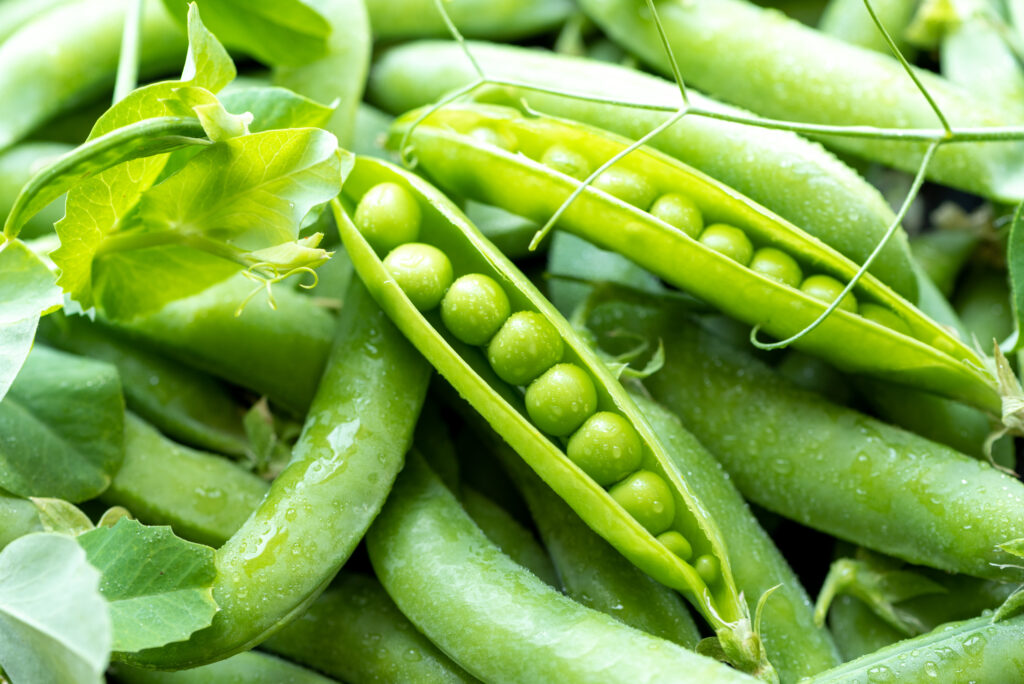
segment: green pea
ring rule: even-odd
[[[640,467],[642,458],[642,447],[639,435],[626,419],[615,413],[603,411],[594,414],[573,434],[568,443],[567,454],[571,460],[600,485],[605,486],[613,484]]]
[[[706,246],[732,259],[745,266],[750,263],[753,252],[753,247],[747,235],[741,229],[725,224],[718,223],[707,227],[699,237],[699,241]]]
[[[444,324],[456,338],[467,344],[482,345],[492,338],[509,316],[511,311],[509,299],[503,288],[491,277],[481,274],[467,274],[455,280],[441,302],[441,316]]]
[[[452,266],[447,256],[437,248],[423,243],[407,243],[397,247],[388,254],[383,261],[384,266],[416,307],[422,311],[429,311],[438,305],[453,279]]]
[[[880,305],[869,303],[863,303],[858,306],[858,311],[861,316],[866,319],[905,335],[911,335],[909,327],[905,321],[888,308]]]
[[[578,366],[570,363],[556,364],[528,386],[525,396],[525,401],[527,412],[531,419],[542,431],[557,436],[569,435],[579,427],[597,409],[597,393],[593,381],[587,372]]]
[[[639,174],[622,168],[612,167],[603,172],[593,181],[592,186],[601,190],[629,204],[645,210],[653,203],[656,193],[655,189],[646,178]]]
[[[836,279],[826,275],[818,274],[807,277],[800,287],[801,292],[830,304],[838,297],[844,288],[843,284]],[[857,302],[851,291],[839,304],[839,308],[854,313],[858,312]]]
[[[749,265],[750,269],[765,277],[794,288],[799,287],[803,277],[802,271],[795,259],[784,251],[770,247],[765,247],[756,251]]]
[[[675,515],[675,505],[669,485],[656,473],[644,470],[639,470],[614,486],[609,491],[610,495],[634,518],[652,534],[657,535],[666,530],[671,524]]]
[[[649,211],[653,216],[678,229],[695,239],[699,237],[704,227],[703,217],[698,207],[689,197],[676,193],[668,193],[658,198],[651,207]]]
[[[557,330],[539,313],[523,311],[511,315],[491,340],[488,346],[488,360],[493,369],[502,380],[514,385],[526,385],[556,363],[562,357],[563,343]]]
[[[372,247],[379,252],[387,252],[402,244],[415,241],[418,237],[421,223],[421,212],[417,201],[408,190],[398,184],[390,182],[383,182],[372,187],[360,200],[354,215],[353,222]]]
[[[564,174],[580,180],[585,179],[593,171],[590,162],[584,155],[564,145],[556,143],[547,148],[543,154],[540,162]]]
[[[712,584],[716,582],[720,575],[720,565],[718,560],[713,556],[709,554],[698,556],[693,567],[706,584]]]
[[[686,562],[692,555],[692,547],[686,538],[680,533],[674,530],[670,530],[657,536],[657,540],[671,552]]]
[[[479,126],[472,129],[469,134],[477,141],[503,149],[510,152],[515,152],[518,148],[518,143],[514,135],[506,131],[499,131],[494,128],[487,126]]]

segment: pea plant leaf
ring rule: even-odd
[[[0,240],[0,401],[6,395],[30,352],[40,316],[61,306],[62,296],[49,269],[25,244],[17,240]]]
[[[12,683],[52,684],[102,682],[102,675],[108,664],[112,641],[110,610],[100,591],[100,572],[89,563],[85,552],[73,538],[58,534],[32,534],[17,539],[0,552],[0,665]]]
[[[119,377],[115,367],[109,364],[37,346],[31,353],[7,396],[0,403],[0,488],[21,496],[52,497],[77,502],[92,498],[104,491],[123,460],[124,401]]]
[[[197,119],[189,117],[159,117],[141,121],[114,130],[91,140],[59,158],[36,173],[20,192],[6,219],[4,231],[8,238],[16,237],[25,222],[78,182],[114,166],[131,160],[165,153],[190,145],[210,144],[204,137],[204,129]]]
[[[331,31],[330,25],[320,13],[301,0],[199,0],[199,6],[208,25],[224,43],[247,53],[268,65],[296,66],[310,62],[323,56],[327,50],[327,39]],[[163,0],[171,15],[179,18],[185,14],[183,0]]]
[[[315,102],[286,88],[272,86],[263,86],[233,90],[219,95],[220,100],[228,111],[237,114],[248,112],[253,113],[253,120],[249,127],[251,132],[258,132],[276,129],[311,127],[320,128],[325,127],[333,114],[335,108]]]
[[[32,497],[31,501],[35,506],[44,531],[75,535],[94,529],[93,523],[83,511],[73,504],[62,499],[41,497]]]
[[[193,632],[209,626],[218,608],[211,591],[216,572],[213,548],[179,539],[168,526],[145,526],[131,518],[123,517],[111,527],[101,526],[79,535],[77,539],[91,564],[102,573],[99,591],[109,603],[113,632],[113,651],[133,652],[187,639]]]
[[[155,311],[172,300],[192,295],[244,268],[253,268],[273,278],[322,263],[330,255],[308,240],[300,241],[297,233],[308,212],[335,196],[352,162],[350,153],[342,154],[333,135],[319,129],[290,129],[264,132],[223,141],[202,150],[178,172],[142,194],[136,208],[121,220],[121,229],[98,244],[91,264],[90,301],[111,319],[126,319]]]
[[[1024,328],[1024,202],[1016,210],[1010,229],[1007,247],[1007,263],[1010,279],[1014,316],[1016,325],[1015,340],[1012,351],[1018,351],[1024,348],[1024,336],[1021,332]]]

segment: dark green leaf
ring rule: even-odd
[[[89,562],[101,572],[100,592],[110,603],[110,613],[113,626],[113,651],[131,652],[187,639],[192,633],[209,625],[218,607],[211,593],[216,572],[213,548],[179,539],[167,526],[148,527],[128,518],[122,518],[112,527],[98,527],[79,536],[78,542],[86,552]]]
[[[246,88],[221,94],[220,99],[228,111],[237,114],[249,112],[255,116],[249,130],[255,132],[276,129],[309,127],[324,128],[332,116],[334,109],[297,94],[286,88],[268,86]]]

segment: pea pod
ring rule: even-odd
[[[725,467],[739,490],[751,501],[777,513],[833,535],[916,564],[1002,581],[1024,580],[1024,570],[1013,566],[1014,558],[996,547],[1007,540],[1024,536],[1024,484],[979,461],[793,387],[761,363],[694,326],[680,326],[679,315],[646,306],[642,320],[632,309],[609,304],[601,316],[590,319],[603,333],[621,326],[623,320],[646,322],[646,333],[665,344],[666,365],[644,382],[656,399],[674,411]]]
[[[454,23],[464,35],[502,40],[511,40],[550,30],[564,21],[574,9],[571,0],[455,0],[447,3],[445,8]],[[379,40],[405,39],[432,36],[448,36],[448,29],[433,0],[368,0],[367,7],[375,36]]]
[[[829,628],[845,661],[853,660],[876,651],[904,639],[904,635],[877,616],[863,601],[848,595],[841,595],[836,598],[829,611]]]
[[[445,196],[418,177],[378,160],[359,157],[342,193],[356,206],[354,224],[337,202],[332,203],[342,240],[360,278],[402,332],[541,477],[600,535],[650,576],[682,592],[702,612],[716,632],[728,657],[744,668],[772,675],[742,599],[738,596],[719,531],[664,452],[660,442],[622,387],[553,307],[498,250],[488,243]],[[373,245],[391,250],[382,262]],[[571,435],[568,448],[552,438]],[[528,385],[524,397],[514,392],[515,385]],[[488,343],[487,357],[473,347]],[[441,303],[441,316],[430,312]]]
[[[784,120],[825,124],[937,129],[940,122],[913,80],[893,57],[853,46],[741,0],[676,0],[657,4],[659,15],[684,80],[717,96],[762,115]],[[928,169],[929,179],[1001,201],[1015,202],[1024,198],[1024,171],[1020,164],[1024,144],[1016,141],[968,145],[948,145],[938,151]],[[611,0],[582,0],[581,8],[619,42],[666,75],[672,72],[654,21],[640,3]],[[918,69],[917,76],[954,127],[999,127],[1016,122],[997,101],[983,101],[941,77]],[[920,165],[926,144],[904,140],[821,135],[821,139],[834,148],[913,172]]]
[[[126,684],[238,684],[242,682],[249,684],[330,684],[335,681],[299,666],[264,653],[252,651],[239,654],[223,661],[182,672],[158,672],[127,667],[122,665],[113,667],[114,681]]]
[[[609,616],[587,609],[563,596],[515,564],[485,538],[419,456],[413,453],[382,513],[368,535],[368,550],[380,580],[405,614],[469,672],[489,682],[537,682],[560,681],[603,683],[678,682],[682,676],[709,684],[756,681],[739,672],[667,642],[626,627]]]
[[[299,614],[316,598],[354,549],[385,498],[403,460],[426,389],[429,370],[363,291],[351,287],[335,344],[301,436],[289,464],[242,528],[217,552],[213,595],[220,609],[210,627],[194,633],[189,640],[121,656],[127,663],[156,669],[186,668],[218,660],[252,647]],[[290,561],[302,556],[301,565]]]
[[[820,239],[858,263],[864,263],[896,217],[877,189],[819,145],[789,132],[763,129],[705,117],[686,116],[651,140],[649,145],[727,184]],[[670,113],[627,104],[582,100],[559,93],[576,93],[601,98],[610,95],[627,102],[673,109],[680,105],[677,85],[634,69],[520,47],[470,41],[467,46],[488,77],[533,84],[545,90],[509,87],[478,93],[481,100],[502,96],[504,102],[525,101],[533,110],[599,127],[636,140],[665,122]],[[422,41],[389,49],[375,63],[368,86],[368,95],[395,114],[435,102],[448,92],[472,83],[478,76],[460,47],[452,41]],[[906,234],[899,229],[872,263],[871,272],[912,302],[917,300],[917,286],[911,270]],[[691,91],[691,103],[727,115],[745,115],[742,111]]]
[[[856,264],[730,188],[677,161],[643,147],[622,158],[576,197],[559,219],[559,227],[624,256],[671,283],[707,301],[728,314],[781,339],[795,335],[813,323],[858,271]],[[599,130],[553,118],[521,115],[514,110],[469,105],[440,109],[411,127],[424,114],[413,112],[398,120],[392,141],[399,142],[407,131],[418,165],[448,189],[542,222],[553,215],[588,174],[626,148],[629,142]],[[856,370],[949,396],[998,414],[1001,404],[994,380],[984,369],[982,360],[970,348],[870,275],[865,274],[834,312],[793,344],[847,370]],[[480,131],[493,131],[495,145],[482,142]]]
[[[852,45],[857,45],[887,55],[891,54],[891,49],[868,12],[862,0],[830,0],[823,13],[818,27],[822,31]],[[913,18],[920,0],[872,0],[872,7],[877,17],[901,50],[906,50],[908,46],[904,34]]]
[[[22,188],[37,170],[71,150],[70,146],[61,143],[39,142],[29,142],[12,147],[0,154],[0,217],[6,217],[13,206]],[[54,223],[64,215],[64,198],[58,198],[45,207],[37,214],[27,221],[20,234],[23,239],[35,238],[52,232]]]

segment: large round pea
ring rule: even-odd
[[[674,530],[670,530],[657,536],[657,540],[671,552],[681,559],[685,561],[689,560],[692,555],[692,547],[686,538],[680,533]]]
[[[671,491],[667,483],[658,474],[645,470],[639,470],[614,486],[609,491],[610,495],[633,517],[654,536],[665,531],[672,523],[675,513],[675,506]]]
[[[781,250],[770,247],[764,247],[755,252],[748,268],[763,276],[788,286],[795,288],[799,287],[803,278],[802,270],[793,257]]]
[[[830,304],[838,297],[844,288],[843,284],[835,278],[827,275],[818,274],[807,277],[800,286],[800,290],[808,295]],[[840,303],[839,308],[853,313],[857,312],[857,302],[851,291]]]
[[[422,311],[429,311],[438,305],[453,279],[452,265],[446,255],[435,247],[422,243],[407,243],[397,247],[386,256],[383,263],[390,274],[416,307]]]
[[[540,161],[544,164],[559,172],[579,180],[585,179],[592,171],[591,164],[584,155],[564,145],[556,143],[545,150]]]
[[[649,181],[640,174],[622,168],[618,168],[613,166],[600,174],[593,182],[593,186],[627,203],[644,210],[651,206],[654,200],[656,191]]]
[[[667,193],[658,198],[650,208],[649,213],[668,224],[682,231],[692,238],[697,239],[700,235],[704,227],[703,217],[698,207],[689,197],[676,193]]]
[[[718,223],[707,227],[699,237],[699,241],[706,246],[732,259],[745,266],[750,262],[753,252],[753,247],[747,235],[741,229],[725,224]]]
[[[597,393],[593,382],[588,373],[580,367],[570,363],[562,363],[554,366],[530,384],[526,391],[525,400],[527,412],[534,424],[544,432],[557,436],[565,436],[571,434],[597,409]]]
[[[540,313],[521,311],[513,314],[509,317],[490,341],[487,354],[490,365],[501,379],[513,385],[525,385],[559,361],[563,351],[563,343],[556,329]]]
[[[590,416],[582,426],[570,437],[567,448],[567,456],[599,485],[606,486],[613,484],[640,467],[642,458],[642,446],[640,438],[635,429],[626,419],[615,413],[603,411]]]
[[[457,279],[448,290],[441,303],[441,316],[444,324],[456,338],[467,344],[482,345],[491,339],[510,315],[510,303],[507,295],[501,286],[494,279],[482,274],[467,274]]]
[[[363,195],[358,204],[354,216],[354,224],[374,249],[382,253],[387,252],[402,244],[415,241],[418,237],[421,223],[421,212],[418,202],[410,192],[400,185],[390,182],[385,182],[374,186]]]
[[[720,571],[720,565],[717,558],[709,554],[698,556],[694,564],[694,568],[703,581],[709,585],[715,583],[719,577]]]
[[[906,322],[891,310],[883,306],[870,303],[861,303],[858,308],[858,313],[866,319],[905,335],[910,335],[910,329]]]

